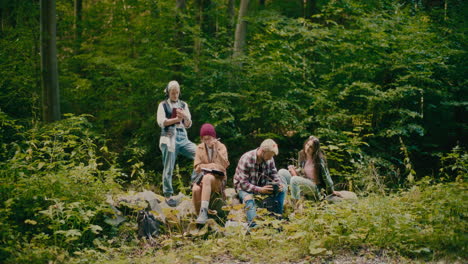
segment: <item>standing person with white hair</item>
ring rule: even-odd
[[[247,220],[250,226],[255,226],[254,219],[256,215],[256,207],[254,198],[254,194],[269,196],[269,200],[274,202],[273,206],[267,209],[281,215],[283,211],[284,200],[287,192],[287,180],[278,174],[273,157],[278,154],[278,145],[271,139],[266,139],[261,144],[259,148],[249,151],[242,155],[238,163],[234,177],[234,185],[239,197],[246,207]]]
[[[159,104],[157,112],[157,122],[161,129],[161,134],[159,144],[159,146],[162,152],[163,170],[163,191],[167,204],[172,207],[177,206],[176,202],[172,197],[173,193],[172,180],[173,171],[178,154],[181,154],[186,157],[193,160],[195,155],[196,145],[188,139],[186,128],[189,128],[192,124],[191,115],[187,103],[179,99],[180,93],[180,84],[176,81],[170,81],[165,89],[166,99]]]

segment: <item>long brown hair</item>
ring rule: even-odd
[[[326,166],[326,159],[325,155],[320,147],[320,143],[319,139],[313,136],[310,136],[310,137],[306,139],[303,145],[303,149],[299,152],[299,166],[301,166],[301,163],[307,159],[306,150],[306,145],[309,141],[313,142],[312,146],[313,150],[312,155],[312,159],[314,163],[314,166],[317,171],[320,171],[320,164],[321,160],[323,160]]]

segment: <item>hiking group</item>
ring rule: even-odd
[[[327,160],[320,146],[320,142],[317,137],[311,136],[305,140],[302,149],[299,153],[297,166],[289,165],[287,169],[277,170],[274,159],[279,153],[278,145],[271,139],[264,140],[260,146],[243,154],[239,160],[235,171],[233,184],[239,199],[245,206],[246,216],[249,226],[255,226],[256,209],[257,205],[255,198],[261,197],[263,202],[259,205],[280,216],[283,212],[283,207],[286,195],[290,188],[292,203],[296,205],[304,194],[315,200],[321,200],[327,195],[338,197],[342,197],[341,193],[335,190],[327,165]],[[180,93],[180,84],[176,81],[170,81],[165,89],[166,99],[159,103],[157,114],[157,122],[161,129],[159,146],[162,153],[163,171],[163,193],[167,204],[173,208],[177,204],[173,197],[172,177],[176,159],[179,154],[194,160],[194,169],[191,177],[193,206],[198,215],[195,223],[204,224],[208,219],[208,213],[210,202],[215,197],[225,199],[224,192],[227,180],[226,169],[230,165],[227,148],[217,137],[214,126],[207,123],[202,125],[200,131],[201,143],[197,146],[192,142],[188,138],[186,129],[192,125],[191,114],[187,103],[179,99]]]

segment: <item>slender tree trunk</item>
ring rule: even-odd
[[[75,18],[74,22],[75,34],[75,53],[78,54],[81,46],[82,38],[82,14],[83,0],[75,0],[74,5]]]
[[[42,83],[43,97],[42,102],[43,121],[48,123],[56,121],[60,119],[59,91],[58,80],[57,52],[56,43],[56,4],[55,0],[40,0],[41,9],[40,12],[41,21],[40,25],[41,35],[40,37],[41,41],[41,67]]]
[[[1,23],[0,27],[1,25],[0,29],[3,33],[4,30],[4,26],[5,28],[4,23],[5,23],[4,20],[6,11],[5,9],[7,8],[3,7],[5,8],[0,8],[0,23]]]
[[[13,4],[7,4],[7,1],[6,1],[0,0],[0,15],[1,27],[1,31],[5,31],[7,27],[14,27],[14,22],[12,18],[11,19],[14,8],[14,6],[10,6]]]
[[[247,23],[244,19],[246,15],[248,10],[249,0],[241,0],[238,17],[236,29],[235,34],[234,46],[234,50],[233,57],[235,58],[242,55],[245,44],[246,37]]]
[[[203,31],[204,16],[203,11],[204,0],[198,0],[197,2],[196,0],[198,7],[198,16],[197,14],[198,29],[196,33],[194,35],[194,71],[197,72],[199,71],[199,63],[201,51],[201,45],[202,47],[201,40],[201,35]]]
[[[448,20],[447,12],[448,6],[448,0],[445,0],[444,3],[444,20]]]

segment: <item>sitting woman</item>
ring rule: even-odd
[[[199,214],[196,223],[201,224],[207,223],[208,215],[208,208],[212,192],[219,194],[224,198],[224,189],[227,177],[226,176],[226,169],[229,165],[227,150],[224,144],[221,143],[216,137],[215,128],[210,124],[205,124],[201,126],[200,135],[202,143],[197,146],[195,154],[194,169],[196,173],[193,178],[192,193],[193,202],[195,209]]]
[[[319,139],[311,135],[304,143],[303,148],[299,153],[298,163],[300,168],[296,168],[293,164],[288,166],[288,171],[282,169],[279,173],[290,176],[291,197],[295,201],[299,200],[301,196],[301,192],[305,194],[311,194],[314,200],[320,200],[324,198],[322,194],[324,190],[328,194],[332,194],[341,197],[340,193],[334,190],[333,182],[330,175],[327,165],[326,157],[320,147]]]

